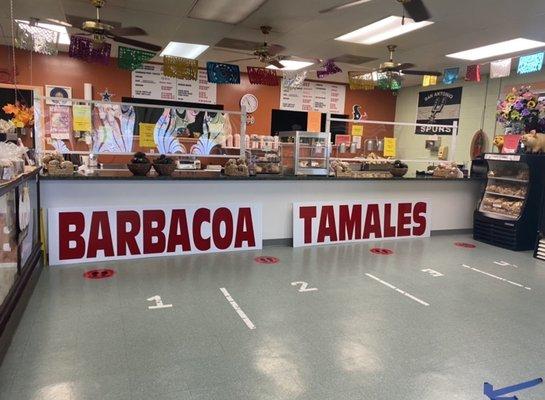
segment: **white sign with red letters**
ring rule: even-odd
[[[261,205],[231,205],[202,205],[126,207],[60,208],[48,209],[49,257],[49,265],[54,265],[122,259],[228,251],[236,251],[262,248],[262,212]]]
[[[425,200],[404,200],[400,201],[381,200],[377,201],[363,201],[307,203],[293,203],[293,246],[297,247],[348,242],[355,242],[379,240],[388,240],[412,237],[426,237],[430,236],[431,217],[430,202]]]

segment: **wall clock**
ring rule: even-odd
[[[243,95],[240,101],[240,107],[244,106],[246,108],[246,112],[248,113],[252,113],[256,111],[258,107],[258,100],[256,96],[252,94],[246,93],[248,94]]]

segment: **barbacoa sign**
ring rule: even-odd
[[[262,218],[260,205],[215,205],[211,206],[170,206],[136,208],[132,207],[116,207],[48,209],[49,257],[51,265],[146,257],[257,249],[262,249]]]
[[[293,246],[297,247],[335,243],[395,239],[414,237],[426,237],[430,235],[430,203],[426,201],[374,201],[368,202],[294,203],[293,208]]]

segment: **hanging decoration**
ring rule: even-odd
[[[248,66],[247,71],[250,83],[255,84],[271,86],[278,86],[278,79],[277,75],[276,70],[259,67],[252,67]]]
[[[479,64],[477,64],[468,66],[467,65],[465,81],[469,81],[480,82],[481,79],[480,66]]]
[[[334,60],[330,59],[324,63],[322,67],[323,69],[317,71],[317,76],[320,80],[326,76],[342,72],[342,69],[335,64]]]
[[[198,78],[198,60],[189,59],[175,56],[164,56],[163,74],[168,77],[172,77],[184,80],[189,80],[196,81]]]
[[[431,75],[424,75],[423,78],[422,86],[424,87],[436,85],[437,83],[437,76]]]
[[[545,53],[541,52],[533,54],[520,57],[518,66],[517,71],[518,75],[541,71],[543,66],[544,58]]]
[[[102,101],[107,102],[111,102],[112,97],[116,96],[115,95],[114,93],[110,93],[107,87],[104,91],[99,93],[101,96]]]
[[[73,35],[70,39],[69,56],[78,59],[89,62],[98,62],[106,65],[109,64],[111,48],[111,44],[106,42],[95,42],[93,39],[81,36]]]
[[[24,50],[33,51],[37,53],[48,55],[58,55],[58,46],[59,32],[58,32],[35,25],[31,25],[25,22],[17,21],[14,41],[16,47]]]
[[[207,70],[208,82],[212,83],[221,84],[240,84],[240,70],[238,65],[212,62],[207,62]]]
[[[152,59],[156,53],[123,46],[118,46],[118,68],[133,71],[133,70],[141,68],[144,63]]]
[[[497,60],[490,63],[490,78],[501,78],[510,76],[512,62],[511,58],[506,58],[508,59]]]
[[[283,87],[291,89],[296,89],[302,87],[307,75],[307,71],[297,72],[299,71],[283,71],[282,83]]]
[[[353,71],[349,71],[348,74],[349,86],[351,90],[373,90],[376,85],[376,80],[372,73],[362,74],[361,72]]]
[[[400,90],[402,86],[401,81],[401,77],[398,73],[392,72],[382,73],[378,74],[377,87],[382,90],[390,90],[395,93]]]
[[[447,68],[444,70],[443,79],[443,83],[446,84],[451,84],[455,83],[458,79],[459,75],[459,70],[458,66],[453,68]]]

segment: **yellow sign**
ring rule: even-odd
[[[154,139],[154,134],[155,124],[147,123],[139,123],[139,143],[140,147],[149,147],[151,148],[156,146]]]
[[[363,136],[363,125],[352,125],[351,134],[353,136]]]
[[[84,131],[88,132],[92,130],[91,111],[91,105],[83,105],[75,104],[72,106],[73,120],[73,129],[76,131]]]
[[[383,153],[384,157],[396,157],[396,139],[394,138],[393,138],[388,137],[384,138],[384,151]]]
[[[321,132],[321,118],[322,114],[319,112],[309,111],[307,117],[307,131],[310,132]]]

